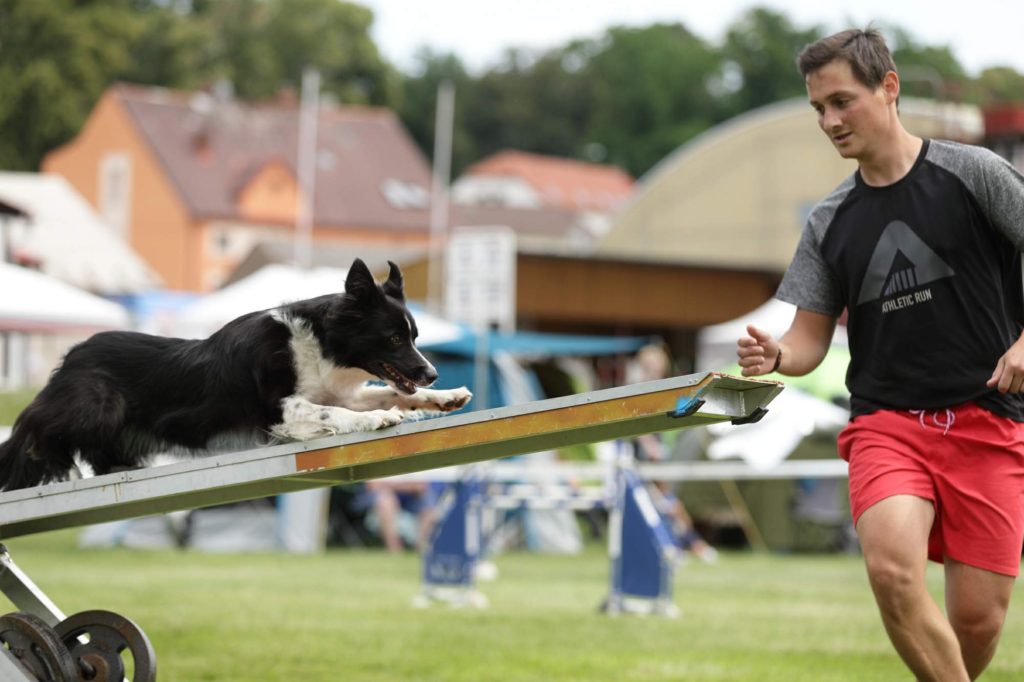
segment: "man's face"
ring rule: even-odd
[[[806,83],[809,100],[818,115],[818,123],[842,157],[860,160],[869,157],[883,139],[889,125],[888,106],[894,99],[892,84],[888,80],[875,90],[870,89],[855,78],[848,62],[842,59],[833,61],[806,76]]]

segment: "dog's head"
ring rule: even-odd
[[[399,391],[408,394],[415,392],[417,386],[430,386],[437,378],[436,370],[415,347],[418,331],[415,320],[405,305],[402,273],[397,265],[389,261],[390,272],[386,281],[379,285],[363,261],[357,258],[348,271],[344,294],[334,299],[325,321],[323,353],[338,366],[357,367],[368,372]]]

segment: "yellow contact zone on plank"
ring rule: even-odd
[[[295,455],[296,471],[300,473],[325,469],[373,463],[412,455],[513,439],[662,414],[674,409],[680,397],[698,392],[705,382],[690,387],[661,391],[531,413],[409,434],[392,436],[350,445],[302,452]]]

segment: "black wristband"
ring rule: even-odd
[[[781,346],[778,351],[776,359],[771,371],[772,372],[777,372],[781,364],[782,357]]]

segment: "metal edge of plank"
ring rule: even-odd
[[[784,460],[769,467],[754,466],[741,459],[680,461],[645,461],[637,463],[635,469],[645,480],[670,481],[675,482],[733,480],[761,480],[807,478],[845,478],[848,474],[848,465],[841,458],[831,458]],[[527,486],[544,489],[549,493],[570,481],[583,485],[605,485],[611,466],[605,462],[560,462],[526,463],[520,460],[508,460],[493,463],[481,472],[483,482],[513,486]],[[444,470],[438,474],[446,481],[457,480],[458,470]],[[415,480],[429,480],[424,471],[408,475]]]
[[[287,443],[238,452],[220,454],[172,464],[47,485],[0,494],[0,540],[55,529],[213,505],[377,477],[467,463],[565,446],[713,423],[746,416],[770,402],[783,388],[778,382],[738,378],[714,373],[700,373],[495,409],[477,411],[402,424],[375,432],[348,434],[300,443]],[[669,416],[679,396],[699,396],[705,402],[694,414],[680,420]]]

